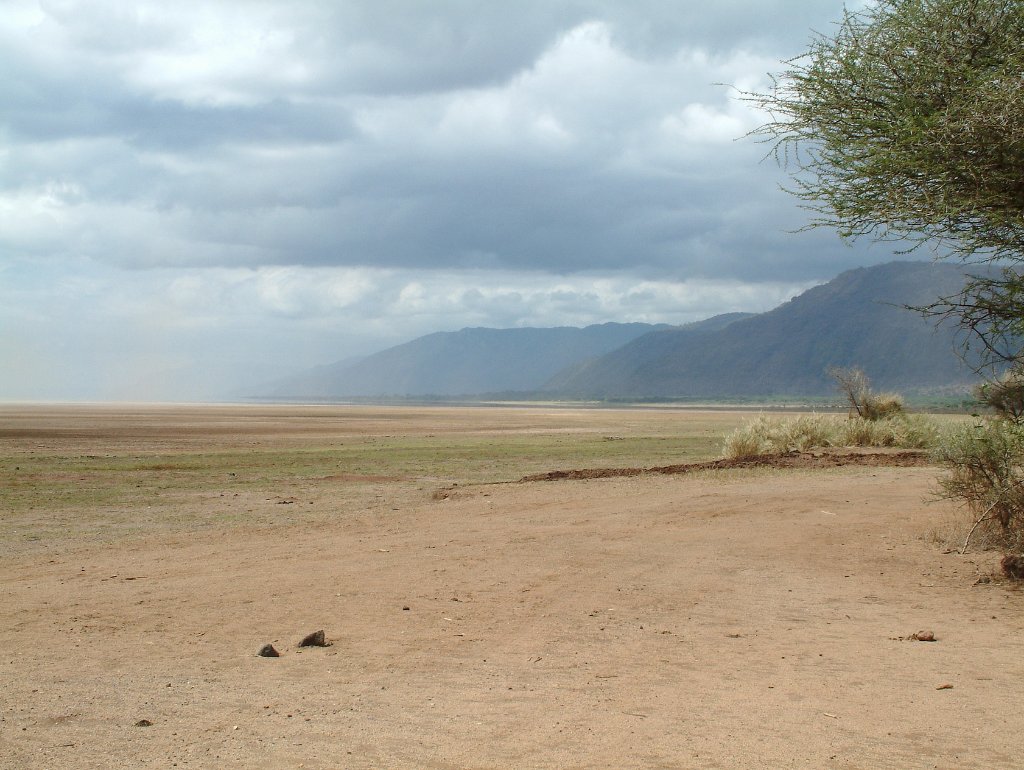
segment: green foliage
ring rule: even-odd
[[[818,223],[833,226],[849,238],[863,235],[941,242],[962,255],[1019,258],[1024,250],[1024,184],[1020,172],[1024,165],[1024,80],[1024,5],[1017,0],[881,0],[860,11],[846,11],[833,36],[817,35],[804,55],[791,60],[770,93],[750,96],[776,118],[757,132],[772,141],[782,160],[796,165],[796,193],[822,216]]]
[[[941,443],[944,429],[934,418],[922,415],[899,415],[884,419],[870,420],[862,417],[844,418],[837,415],[825,415],[815,414],[790,418],[761,415],[756,419],[735,430],[726,437],[723,452],[726,457],[735,458],[834,447],[894,447],[908,449],[929,449]]]
[[[1019,551],[1024,548],[1024,371],[1019,365],[977,388],[978,399],[995,414],[951,434],[935,451],[936,459],[947,468],[947,475],[938,482],[944,496],[962,503],[973,515],[975,523],[964,545],[964,549],[977,529],[986,544]]]
[[[835,227],[844,238],[870,237],[932,247],[971,262],[1024,261],[1024,28],[1024,4],[1018,0],[879,0],[860,11],[846,11],[834,34],[814,36],[806,53],[789,61],[769,92],[745,97],[770,113],[771,120],[753,133],[772,143],[775,157],[794,172],[794,193],[817,215],[810,225]],[[972,277],[962,292],[917,309],[934,318],[948,318],[965,333],[965,342],[982,342],[981,367],[1024,355],[1024,278],[1014,266]]]
[[[984,274],[969,276],[961,290],[954,295],[941,297],[928,305],[910,307],[926,317],[941,323],[947,321],[962,333],[960,342],[966,359],[971,360],[978,371],[997,370],[1007,362],[1018,364],[1024,360],[1024,277],[1016,268],[1005,266],[997,270],[990,266]]]
[[[991,542],[1005,547],[1018,549],[1024,546],[1024,425],[1006,419],[987,419],[953,432],[934,452],[936,459],[948,468],[948,475],[940,480],[940,487],[945,496],[963,502],[972,513]]]

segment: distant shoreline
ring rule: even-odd
[[[639,402],[493,399],[319,399],[254,398],[242,400],[208,401],[45,401],[13,400],[0,402],[0,408],[94,408],[105,411],[115,409],[180,409],[287,407],[344,407],[475,408],[595,410],[684,411],[793,412],[845,413],[849,410],[846,405],[830,401],[781,401],[770,402],[748,401],[663,401]],[[970,413],[974,409],[966,403],[918,402],[911,399],[907,401],[912,411],[939,413]]]

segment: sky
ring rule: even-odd
[[[765,89],[782,61],[803,52],[814,31],[827,32],[843,11],[833,0],[681,2],[677,0],[174,0],[5,0],[0,8],[0,371],[0,400],[214,400],[250,394],[278,376],[382,349],[431,332],[473,327],[578,326],[612,321],[680,324],[731,311],[765,311],[846,269],[893,260],[891,247],[844,243],[828,230],[797,232],[810,216],[781,188],[787,175],[747,133],[766,119],[738,93]]]

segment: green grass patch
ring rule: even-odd
[[[111,541],[130,534],[165,531],[188,531],[217,526],[288,524],[372,509],[386,499],[422,499],[441,486],[513,481],[533,473],[572,468],[652,466],[703,460],[717,456],[726,431],[743,419],[696,415],[660,417],[623,411],[615,412],[525,414],[521,424],[489,424],[486,410],[481,410],[481,424],[455,425],[440,430],[396,420],[388,435],[372,434],[320,436],[308,441],[287,437],[261,436],[244,444],[211,439],[207,448],[198,449],[204,442],[191,440],[174,448],[142,437],[134,448],[118,437],[69,439],[55,450],[33,443],[0,445],[0,551],[10,551],[13,544],[34,544],[73,539]]]

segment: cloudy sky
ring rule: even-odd
[[[515,0],[132,0],[5,0],[0,10],[0,392],[0,399],[205,399],[221,397],[287,372],[381,349],[429,332],[473,326],[545,326],[627,321],[682,323],[733,310],[763,311],[847,268],[893,259],[883,246],[847,246],[827,231],[794,234],[807,217],[779,187],[785,175],[745,133],[764,120],[735,91],[764,88],[781,61],[803,50],[813,30],[827,31],[843,9],[840,0]]]

